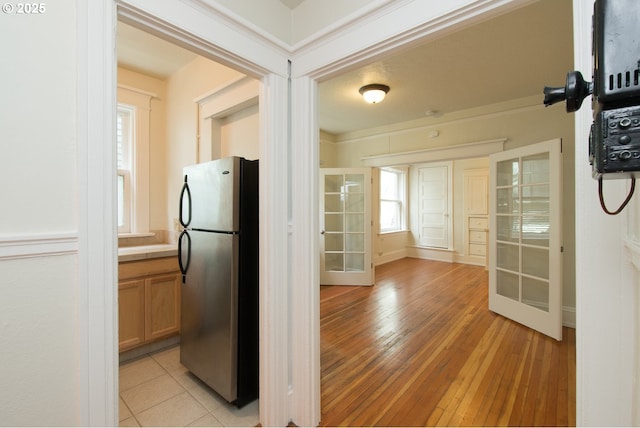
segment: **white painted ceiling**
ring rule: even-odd
[[[424,118],[427,111],[435,111],[438,115],[527,96],[538,95],[542,104],[542,90],[545,85],[563,86],[566,74],[573,66],[571,0],[542,0],[525,7],[446,36],[426,44],[394,55],[319,84],[319,124],[321,129],[334,134],[338,134],[411,120]],[[121,66],[163,79],[194,59],[197,55],[124,24],[118,23],[118,59]],[[391,90],[383,102],[375,105],[365,104],[357,90],[362,86],[371,83],[381,83],[390,86]],[[291,8],[296,7],[302,0],[280,0]]]
[[[294,9],[301,4],[304,0],[279,0],[284,4],[289,8],[292,9]]]

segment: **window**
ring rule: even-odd
[[[118,225],[118,233],[125,233],[131,232],[131,212],[133,205],[131,188],[132,168],[132,150],[134,146],[134,137],[133,130],[135,127],[135,109],[129,106],[119,104],[117,109],[116,122],[116,134],[117,176]]]
[[[406,229],[406,167],[396,167],[392,168],[384,168],[380,170],[380,204],[379,227],[380,233],[385,233],[401,231]]]
[[[151,100],[155,95],[141,90],[118,86],[118,103],[116,113],[117,194],[118,210],[118,234],[141,234],[145,235],[149,233],[149,207],[150,181],[149,172]]]

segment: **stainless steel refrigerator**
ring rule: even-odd
[[[230,157],[184,168],[184,182],[180,197],[180,222],[183,227],[178,243],[179,262],[182,275],[181,300],[181,337],[180,360],[190,371],[228,401],[241,406],[257,398],[258,390],[258,162],[236,157]]]

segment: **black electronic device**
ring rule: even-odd
[[[592,29],[593,83],[586,82],[579,71],[568,72],[564,87],[544,87],[544,105],[548,106],[566,100],[566,112],[578,111],[585,97],[592,95],[593,122],[589,138],[589,161],[592,167],[592,176],[599,181],[599,196],[603,210],[609,214],[617,214],[627,205],[635,189],[635,178],[640,176],[640,25],[640,0],[595,0]],[[632,182],[629,194],[618,210],[611,212],[605,206],[602,194],[602,181],[604,179],[631,178]]]
[[[555,88],[546,87],[544,103],[550,105],[566,99],[566,112],[578,111],[583,99],[593,94],[592,107],[594,114],[594,122],[591,129],[589,148],[589,157],[594,178],[634,178],[640,175],[640,25],[640,0],[596,0],[594,4],[593,27],[593,83],[586,82],[578,71],[568,72],[565,87]]]

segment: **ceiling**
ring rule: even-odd
[[[294,9],[301,4],[304,0],[280,0],[281,2],[281,3],[285,4],[288,8],[293,9]]]
[[[563,86],[566,73],[573,68],[571,0],[542,0],[530,5],[411,49],[401,52],[319,84],[319,124],[321,129],[332,134],[339,134],[423,118],[429,115],[445,115],[452,112],[539,94],[542,103],[542,90],[545,85]],[[127,25],[118,23],[118,65],[163,79],[194,59],[197,55]],[[373,105],[364,103],[358,91],[361,86],[372,83],[387,84],[391,89],[383,102]],[[302,0],[280,0],[289,7],[296,7]]]

